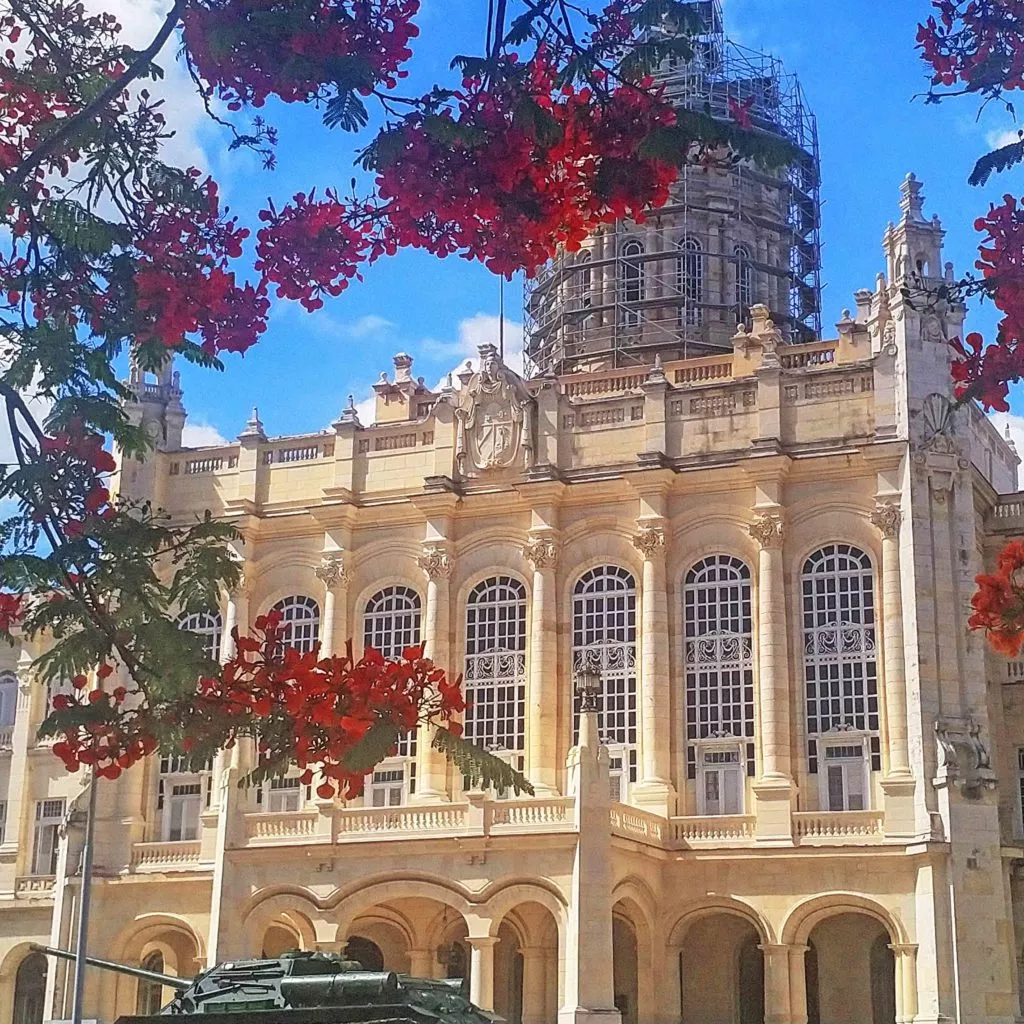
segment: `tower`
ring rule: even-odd
[[[769,173],[746,161],[730,167],[684,166],[667,205],[653,213],[645,224],[622,221],[596,231],[578,253],[560,253],[526,285],[527,361],[535,372],[546,373],[652,364],[657,353],[664,359],[688,358],[730,349],[737,324],[748,320],[751,306],[764,303],[785,338],[795,341],[814,341],[820,333],[819,161],[816,124],[797,82],[775,58],[735,45],[725,37],[718,0],[694,4],[703,19],[704,31],[695,38],[692,59],[666,64],[659,76],[668,96],[681,108],[710,112],[719,119],[730,118],[730,103],[748,104],[754,126],[794,145],[799,155],[790,167]]]

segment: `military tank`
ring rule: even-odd
[[[466,997],[464,980],[421,979],[385,971],[367,971],[358,963],[332,953],[295,951],[270,959],[232,961],[219,964],[191,979],[163,974],[93,957],[84,957],[87,965],[154,982],[175,990],[175,996],[157,1015],[123,1015],[114,1024],[155,1024],[167,1016],[202,1017],[202,1024],[241,1024],[242,1020],[256,1024],[504,1024],[500,1017],[477,1008]],[[35,951],[74,961],[74,952],[36,944]]]

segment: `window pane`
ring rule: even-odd
[[[829,811],[841,811],[845,809],[844,800],[843,769],[841,765],[831,764],[827,766]]]

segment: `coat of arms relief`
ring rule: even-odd
[[[511,468],[515,465],[528,470],[532,464],[534,451],[533,422],[534,401],[521,377],[504,365],[494,344],[479,345],[480,367],[459,394],[456,415],[457,423],[456,456],[459,473]]]

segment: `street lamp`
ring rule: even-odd
[[[584,658],[583,665],[576,674],[575,683],[575,691],[580,700],[580,713],[598,712],[598,699],[602,686],[602,676],[596,658],[588,655]]]

